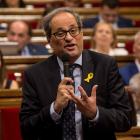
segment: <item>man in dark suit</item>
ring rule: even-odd
[[[135,62],[131,63],[130,64],[123,67],[119,68],[119,71],[122,76],[123,82],[124,80],[124,85],[128,86],[129,84],[129,82],[132,76],[138,73],[140,73],[140,31],[138,31],[135,36],[134,39],[133,51],[136,57]]]
[[[97,22],[103,21],[103,20],[113,24],[113,25],[115,29],[120,28],[125,28],[134,27],[132,21],[132,20],[125,18],[119,16],[119,0],[102,0],[99,14],[97,17],[83,21],[83,28],[93,28]]]
[[[52,56],[47,59],[32,66],[26,70],[24,74],[23,97],[20,113],[20,123],[23,140],[38,140],[36,139],[45,140],[49,139],[54,140],[71,140],[69,139],[75,140],[76,138],[79,140],[100,140],[104,139],[111,140],[116,140],[114,132],[121,132],[129,130],[131,127],[131,116],[130,118],[131,109],[128,101],[120,74],[119,74],[116,60],[112,57],[83,49],[83,37],[82,24],[78,15],[74,13],[71,8],[63,7],[54,10],[49,14],[44,17],[44,29],[48,40],[51,46],[54,50],[55,55]],[[70,55],[70,64],[76,64],[77,67],[74,69],[73,73],[74,81],[69,77],[64,77],[64,72],[63,63],[60,56],[65,52]],[[71,103],[75,103],[75,110],[71,110]],[[75,86],[67,85],[68,81],[70,83],[74,83]],[[65,115],[67,109],[70,116]],[[64,119],[68,117],[70,117],[67,122]],[[70,124],[71,128],[68,128]],[[74,112],[75,115],[71,114]]]
[[[81,0],[64,0],[64,6],[67,7],[80,7],[81,3]]]
[[[18,47],[19,51],[19,54],[23,55],[22,56],[39,55],[47,55],[48,53],[48,51],[44,46],[35,44],[31,44],[30,41],[32,34],[32,29],[28,22],[22,21],[14,21],[12,22],[11,22],[7,28],[7,37],[8,41],[13,42],[17,42],[19,43]]]

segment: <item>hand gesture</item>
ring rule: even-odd
[[[93,86],[91,94],[91,95],[89,98],[83,88],[80,86],[78,86],[79,91],[80,89],[81,95],[82,96],[78,97],[74,94],[74,91],[70,89],[68,90],[70,94],[72,97],[72,101],[74,101],[77,106],[77,108],[79,111],[90,119],[94,119],[96,115],[97,111],[96,100],[96,90],[98,86],[99,85],[94,85],[96,86]]]
[[[74,89],[72,85],[67,85],[66,86],[67,82],[73,83],[73,80],[71,78],[65,77],[61,82],[58,87],[57,96],[54,104],[54,108],[55,112],[59,114],[61,110],[67,106],[68,105],[68,101],[72,99],[71,95],[69,94],[68,90],[74,91]]]

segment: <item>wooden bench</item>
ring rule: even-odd
[[[18,56],[4,56],[4,61],[6,65],[7,72],[10,73],[14,73],[17,81],[20,87],[22,86],[22,81],[23,83],[22,79],[23,81],[22,75],[25,69],[32,65],[49,57],[50,56],[46,56],[46,55],[44,56],[32,56],[28,57]],[[116,59],[118,63],[118,67],[121,67],[126,65],[134,61],[135,60],[135,56],[133,55],[129,55],[127,56],[114,56]]]
[[[117,138],[117,140],[139,140],[140,138],[140,127],[132,127],[129,131],[121,133],[115,133],[115,134]]]
[[[0,109],[3,108],[18,108],[16,107],[20,108],[21,107],[22,95],[22,91],[21,89],[15,90],[0,89]],[[1,115],[1,111],[0,113],[0,140],[2,140],[2,128]]]
[[[44,55],[40,56],[30,56],[26,57],[20,56],[4,56],[4,61],[6,65],[7,71],[10,72],[23,72],[27,67],[31,66],[31,65],[43,60],[49,57],[49,54],[48,56],[46,55],[42,56]],[[128,55],[126,56],[114,56],[116,59],[118,63],[118,66],[121,67],[126,65],[134,61],[135,60],[135,56],[133,55]]]
[[[22,94],[22,90],[21,89],[15,90],[10,90],[6,89],[8,90],[4,89],[5,90],[0,89],[0,108],[8,108],[21,107]]]
[[[21,106],[22,95],[22,91],[21,89],[17,90],[7,90],[3,89],[5,90],[0,90],[0,109],[3,108],[20,108]],[[131,130],[127,131],[128,132],[119,133],[115,133],[115,134],[117,138],[117,140],[136,140],[140,139],[140,127],[132,127]],[[2,135],[2,133],[1,129],[2,131],[1,118],[1,114],[0,116],[0,140],[3,140],[1,139]]]
[[[44,11],[44,8],[34,8],[29,10],[25,8],[1,8],[0,11],[0,19],[1,23],[6,23],[10,22],[14,20],[24,20],[28,21],[28,20],[32,21],[34,20],[41,19],[42,15]],[[84,20],[95,17],[97,16],[99,12],[99,8],[73,8],[75,12],[79,14],[81,18],[81,20]],[[140,20],[140,8],[122,7],[124,8],[120,8],[120,15],[122,15],[124,17],[132,19],[134,21]],[[21,15],[23,16],[20,16]]]
[[[45,9],[43,8],[35,8],[31,9],[23,8],[0,8],[0,15],[42,15]],[[73,8],[74,12],[78,13],[80,15],[98,15],[100,9],[98,8],[89,8],[75,7],[77,8]],[[140,8],[136,7],[135,8],[127,7],[122,7],[121,9],[120,7],[119,14],[122,15],[139,15],[140,13]],[[49,13],[50,9],[50,8],[47,8]]]
[[[38,0],[40,1],[36,0],[24,0],[24,2],[28,5],[38,4],[42,3],[40,4],[53,3],[61,3],[64,1],[62,0]],[[82,0],[82,3],[86,4],[87,3],[88,4],[97,2],[101,2],[101,0]],[[132,2],[132,0],[120,0],[120,2]],[[140,0],[133,0],[133,2],[137,2]]]
[[[115,30],[117,35],[135,35],[139,30],[140,32],[140,28],[120,28]],[[32,36],[35,37],[37,37],[42,36],[40,37],[44,36],[42,37],[46,36],[44,34],[44,30],[42,29],[34,29],[32,30],[33,34]],[[83,35],[86,36],[91,36],[91,35],[93,31],[93,29],[91,28],[87,29],[82,29],[83,31]],[[6,30],[0,30],[0,37],[6,37]]]

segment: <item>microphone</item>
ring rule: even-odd
[[[64,77],[70,77],[69,67],[70,55],[68,53],[64,53],[61,55],[61,59],[63,63],[64,69]],[[67,84],[68,85],[70,85],[69,81]]]

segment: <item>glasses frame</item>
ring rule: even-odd
[[[69,29],[70,30],[65,31],[67,30],[63,31],[66,33],[65,37],[61,39],[57,39],[56,34],[58,31],[54,33],[50,34],[53,35],[54,35],[57,40],[62,40],[66,38],[67,34],[68,31],[69,33],[72,37],[75,37],[79,35],[81,31],[81,27],[79,25],[78,27],[74,27]],[[75,35],[76,36],[71,35],[71,33],[69,31],[74,28],[78,28],[79,30],[79,34]]]

